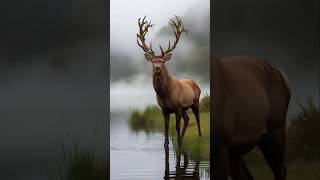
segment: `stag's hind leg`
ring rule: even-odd
[[[199,106],[199,100],[196,100],[192,106],[191,107],[192,110],[195,116],[197,123],[198,129],[198,133],[201,138],[202,135],[200,125],[200,121]]]
[[[285,147],[286,139],[285,134],[285,130],[284,128],[282,129],[276,129],[263,134],[259,141],[259,146],[267,162],[273,173],[274,177],[275,180],[286,180],[286,168],[284,164],[285,156]]]
[[[182,143],[181,138],[181,134],[180,129],[181,121],[182,111],[183,110],[179,109],[175,112],[176,118],[176,127],[177,137],[178,145],[178,149],[180,149]]]
[[[183,139],[183,138],[185,134],[185,132],[188,126],[189,120],[189,118],[186,112],[187,111],[183,111],[182,113],[182,117],[184,120],[184,124],[181,136],[182,141]]]

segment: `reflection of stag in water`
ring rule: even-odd
[[[199,169],[199,160],[196,160],[194,165],[193,169],[191,169],[193,164],[190,164],[189,159],[190,158],[186,155],[184,155],[183,159],[183,163],[181,166],[181,147],[178,147],[177,160],[176,162],[175,171],[170,171],[169,165],[170,167],[169,160],[169,147],[167,146],[165,146],[165,174],[164,179],[167,180],[174,180],[172,179],[179,180],[200,180]]]

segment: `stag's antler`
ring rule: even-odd
[[[148,22],[146,19],[146,16],[144,16],[141,23],[141,19],[139,17],[138,21],[139,29],[139,33],[137,33],[137,42],[140,47],[148,54],[155,56],[155,54],[153,50],[152,49],[152,43],[150,43],[150,47],[147,46],[145,40],[145,36],[149,29],[149,28],[153,26],[155,24],[151,24],[151,21]]]
[[[160,56],[164,56],[169,53],[173,50],[174,50],[179,40],[181,35],[183,32],[187,33],[187,31],[183,25],[182,26],[182,22],[176,15],[175,17],[177,21],[176,23],[173,19],[170,19],[169,25],[173,28],[173,30],[175,37],[175,41],[173,45],[174,46],[171,46],[170,41],[169,39],[169,42],[168,47],[166,51],[162,51],[164,50],[162,48],[160,44],[160,48],[162,55]]]

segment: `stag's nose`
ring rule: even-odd
[[[160,66],[155,66],[154,68],[156,72],[160,72]]]

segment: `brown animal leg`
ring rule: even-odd
[[[218,180],[228,180],[229,168],[229,151],[227,146],[225,145],[218,144],[216,139],[215,138],[211,141],[213,141],[213,156],[212,154],[213,162],[213,168],[212,166],[213,172],[213,179]]]
[[[198,133],[201,138],[202,135],[200,126],[200,122],[199,107],[199,100],[198,100],[196,101],[195,101],[193,105],[192,104],[191,108],[195,116],[197,123],[198,129]]]
[[[164,146],[168,146],[169,142],[168,137],[168,130],[169,126],[170,114],[166,111],[163,109],[162,108],[162,113],[164,118],[165,124],[164,131],[165,139]]]
[[[187,111],[183,111],[182,113],[182,117],[184,120],[184,124],[181,136],[182,141],[183,140],[185,133],[186,130],[189,122],[189,118],[186,112]]]
[[[267,162],[273,173],[274,177],[275,180],[286,180],[286,168],[284,164],[285,152],[285,132],[284,128],[282,129],[275,130],[271,131],[266,132],[268,133],[263,134],[259,141],[259,146]]]
[[[230,176],[231,176],[233,180],[254,180],[254,179],[247,168],[242,157],[233,157],[231,158],[230,159]]]
[[[182,110],[180,109],[178,109],[175,114],[176,116],[176,129],[177,135],[178,145],[178,149],[181,149],[182,142],[181,139],[180,124],[181,120]]]
[[[169,147],[167,146],[165,146],[165,174],[164,178],[165,180],[169,180],[170,178],[170,173],[169,169],[170,171],[169,166]]]

